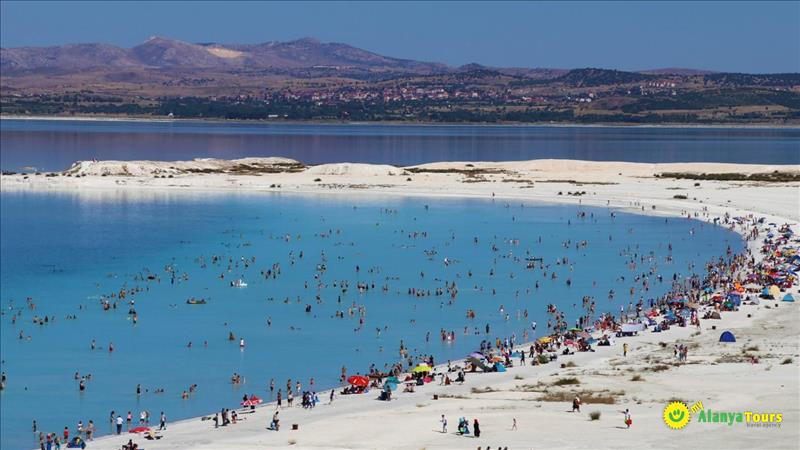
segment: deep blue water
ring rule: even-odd
[[[374,197],[111,192],[88,194],[3,193],[0,197],[0,282],[2,370],[9,376],[8,388],[0,394],[0,448],[27,448],[37,444],[29,428],[34,418],[45,431],[75,430],[76,421],[93,419],[101,433],[108,431],[108,412],[149,409],[155,418],[163,409],[173,421],[237,405],[244,393],[265,394],[270,377],[282,388],[287,378],[300,379],[305,387],[313,376],[319,388],[335,386],[342,364],[352,373],[397,362],[401,338],[409,348],[436,355],[438,362],[463,357],[488,336],[472,334],[475,327],[491,326],[490,338],[522,334],[536,319],[540,336],[546,327],[545,305],[555,303],[575,321],[584,295],[596,296],[599,310],[617,312],[632,299],[628,294],[634,275],[654,269],[665,277],[688,273],[690,262],[701,266],[712,255],[723,255],[728,246],[741,250],[741,239],[731,232],[695,221],[618,213],[613,219],[608,209],[469,200]],[[139,319],[135,326],[129,318],[127,305],[103,312],[99,296],[138,286],[146,290],[133,296]],[[433,290],[455,280],[460,292],[451,306],[446,296],[417,298],[406,295],[409,287]],[[542,257],[550,267],[546,278],[540,270],[527,270],[525,257]],[[652,279],[650,292],[635,292],[634,300],[662,295],[668,286]],[[626,266],[631,253],[656,256],[631,270]],[[80,394],[73,373],[93,374],[86,391]],[[363,328],[347,309],[354,304],[367,309]],[[282,275],[268,280],[259,274],[279,262]],[[439,329],[455,330],[457,338],[452,344],[439,340]],[[247,339],[245,351],[226,339],[230,331]],[[164,394],[134,395],[137,382],[147,389],[164,388]],[[200,390],[187,401],[179,394],[194,382]],[[228,380],[234,372],[245,375],[246,383],[235,388]],[[55,316],[53,324],[33,325],[33,316]],[[189,277],[172,285],[167,267]],[[230,280],[241,277],[250,285],[245,289],[229,287]],[[356,282],[374,283],[376,287],[360,295]],[[206,305],[186,305],[189,296],[209,299]],[[351,286],[345,294],[333,284],[347,279]],[[161,281],[135,280],[136,275],[155,274]],[[25,297],[32,297],[37,309],[25,309]],[[556,265],[556,258],[568,257],[572,265]],[[467,308],[478,312],[475,320],[466,319]],[[576,241],[588,240],[587,248],[575,249]],[[21,308],[22,316],[12,325],[11,316]],[[618,293],[614,301],[606,299],[610,288]],[[247,269],[240,261],[256,257]],[[117,349],[111,354],[105,349],[111,341]],[[344,311],[345,318],[334,318],[335,311]],[[580,210],[588,213],[584,220],[576,216]],[[89,350],[93,338],[100,349]],[[517,316],[527,309],[529,318]]]
[[[482,161],[525,160],[546,158],[663,163],[674,162],[714,162],[780,164],[800,164],[800,128],[738,128],[598,127],[403,125],[373,125],[263,124],[180,122],[165,123],[1,120],[0,125],[0,169],[8,171],[20,171],[24,168],[48,171],[65,169],[77,160],[95,159],[132,159],[177,160],[210,157],[227,159],[251,156],[287,156],[308,164],[336,162],[358,162],[403,165],[440,161]]]

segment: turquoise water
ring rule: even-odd
[[[537,320],[539,336],[546,332],[546,304],[557,303],[572,323],[579,316],[582,296],[596,296],[599,311],[617,311],[628,304],[634,275],[651,270],[664,276],[663,284],[651,277],[650,292],[636,291],[633,300],[663,295],[673,274],[688,274],[693,262],[699,271],[708,258],[743,246],[737,234],[696,221],[616,213],[606,209],[483,200],[374,197],[115,192],[88,194],[3,193],[0,197],[0,282],[2,369],[10,379],[1,395],[1,448],[25,448],[37,445],[30,424],[36,419],[43,431],[74,430],[78,420],[94,420],[100,433],[109,432],[108,412],[165,411],[172,421],[236,406],[245,392],[266,396],[270,377],[284,390],[287,378],[300,379],[305,389],[313,376],[319,389],[336,385],[342,364],[352,373],[397,362],[399,344],[436,356],[437,362],[463,357],[488,336],[472,332],[490,324],[490,337],[521,336]],[[132,324],[125,304],[104,312],[99,299],[122,288],[143,287],[134,297],[139,322]],[[451,305],[447,296],[412,297],[407,288],[434,289],[456,281],[459,295]],[[526,269],[528,257],[543,258],[549,273]],[[627,264],[633,253],[656,256],[631,270]],[[82,394],[72,376],[76,372],[93,375]],[[365,324],[347,313],[352,304],[366,308]],[[275,280],[260,274],[279,262],[281,273]],[[231,331],[248,343],[244,350],[226,338]],[[179,394],[196,382],[199,391],[184,401]],[[439,330],[455,331],[455,342],[440,341]],[[245,384],[236,387],[228,381],[234,372],[245,376]],[[34,315],[56,317],[46,325],[33,325]],[[355,288],[358,281],[376,285],[363,294]],[[186,305],[190,296],[209,300],[206,305]],[[241,277],[249,285],[245,288],[230,287],[230,281]],[[346,293],[336,284],[343,279],[351,283]],[[26,296],[34,299],[36,310],[26,309]],[[12,325],[12,313],[21,308],[22,316]],[[477,319],[466,319],[466,310],[475,309]],[[136,384],[150,390],[137,398]],[[576,250],[575,243],[584,239],[589,245]],[[167,268],[180,275],[173,284]],[[607,299],[610,288],[618,293],[613,301]],[[565,256],[571,264],[555,264]],[[148,273],[161,280],[146,281]],[[94,338],[99,349],[89,349]],[[105,350],[112,341],[116,351]]]

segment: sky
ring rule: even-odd
[[[800,72],[800,1],[766,2],[724,1],[702,2],[520,2],[154,2],[24,2],[0,1],[0,44],[4,47],[58,45],[67,43],[104,42],[126,47],[134,46],[155,35],[193,42],[248,43],[314,37],[326,42],[341,42],[388,56],[445,63],[453,66],[476,63],[492,66],[565,68],[598,67],[631,70],[673,67],[752,73]]]

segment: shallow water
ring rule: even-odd
[[[516,335],[520,341],[533,320],[538,321],[538,336],[546,333],[546,304],[557,303],[572,323],[579,316],[582,295],[596,296],[599,310],[616,312],[630,301],[631,278],[655,265],[666,281],[674,273],[686,274],[692,261],[700,269],[707,258],[743,247],[740,238],[732,232],[695,221],[618,213],[612,218],[608,209],[517,203],[469,199],[430,199],[375,196],[321,196],[109,192],[89,194],[3,193],[0,197],[1,253],[0,257],[2,370],[9,376],[8,388],[0,395],[2,414],[0,448],[24,448],[36,445],[30,422],[36,418],[42,430],[60,432],[66,424],[74,432],[77,421],[93,419],[100,433],[109,431],[108,413],[149,410],[155,419],[163,409],[172,421],[236,406],[245,392],[265,396],[270,377],[284,390],[287,378],[300,379],[305,389],[313,376],[319,389],[336,385],[342,364],[352,373],[396,362],[401,338],[407,347],[436,355],[436,362],[463,357],[488,336],[472,334],[475,327],[491,326],[490,338]],[[134,285],[148,289],[135,295],[138,324],[129,321],[127,304],[106,312],[100,306],[99,297]],[[415,298],[406,294],[409,287],[431,289],[444,286],[444,281],[456,282],[460,291],[454,304],[447,305],[448,296]],[[656,260],[628,270],[626,249],[642,255],[653,252]],[[545,279],[541,270],[527,270],[525,257],[540,257],[552,267]],[[346,309],[353,304],[366,306],[366,322],[361,330]],[[652,279],[650,292],[636,292],[634,299],[663,295],[669,285]],[[327,262],[320,279],[328,286],[318,291],[314,279],[323,251]],[[86,391],[80,394],[73,373],[93,374]],[[278,262],[283,272],[277,279],[266,279],[258,273]],[[254,264],[227,269],[229,257],[235,261],[256,256]],[[245,350],[226,339],[230,331],[247,339]],[[164,388],[166,393],[135,395],[137,382],[147,389]],[[33,315],[56,316],[53,324],[33,325]],[[167,265],[190,278],[171,284]],[[456,342],[441,342],[439,329],[456,331]],[[193,383],[199,384],[199,391],[186,401],[179,394]],[[23,309],[23,316],[12,326],[10,302]],[[235,387],[228,382],[233,372],[243,374],[247,383]],[[376,288],[359,295],[356,281],[374,283]],[[135,274],[156,274],[160,281],[134,281]],[[246,288],[230,288],[230,280],[241,277],[249,284]],[[186,305],[189,296],[209,299],[206,305]],[[349,279],[350,289],[344,294],[333,283]],[[36,304],[35,312],[24,308],[28,295]],[[560,257],[568,257],[573,267],[554,264]],[[478,314],[474,321],[464,317],[470,307]],[[616,289],[616,301],[607,300],[608,290]],[[212,264],[211,255],[221,255],[223,263]],[[575,249],[579,240],[588,240],[587,248]],[[408,237],[414,231],[426,231],[428,236]],[[338,309],[346,312],[343,319],[332,317]],[[105,349],[111,341],[116,348],[112,355]],[[91,339],[96,339],[99,350],[90,350]],[[21,329],[30,339],[17,339]],[[527,309],[529,318],[516,318]]]
[[[123,122],[1,120],[0,125],[0,169],[19,172],[24,168],[48,171],[65,169],[77,160],[100,159],[130,160],[135,159],[178,160],[208,157],[227,159],[251,156],[287,156],[308,164],[339,162],[357,162],[404,165],[441,161],[499,161],[540,159],[545,158],[662,163],[675,162],[713,162],[779,164],[800,164],[797,143],[800,139],[800,129],[780,128],[571,127],[514,126],[392,125],[247,124],[239,123],[168,122],[164,123]]]

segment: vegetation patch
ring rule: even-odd
[[[562,378],[558,380],[556,380],[553,384],[554,386],[575,385],[581,384],[580,383],[579,379],[572,377],[574,378]]]
[[[656,178],[671,178],[678,179],[701,180],[728,181],[747,181],[770,182],[793,182],[800,181],[800,172],[776,171],[765,173],[744,174],[742,173],[702,173],[680,172],[665,172],[660,174],[656,174]]]

